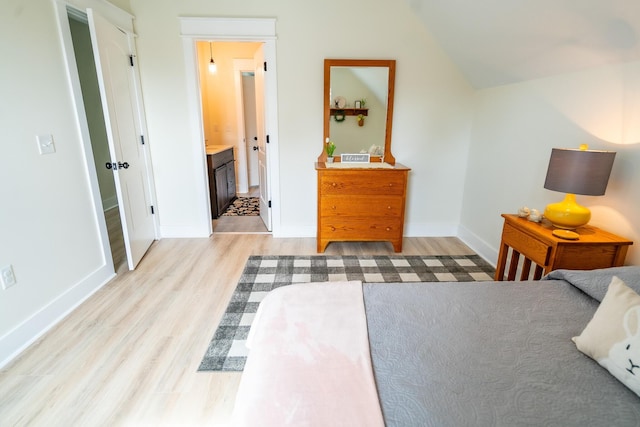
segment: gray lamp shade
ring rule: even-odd
[[[552,150],[545,182],[544,188],[555,191],[566,193],[595,196],[604,195],[606,189],[616,153],[609,151],[591,151],[575,149],[557,149]]]

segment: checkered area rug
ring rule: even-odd
[[[447,282],[492,281],[494,272],[494,268],[476,254],[471,256],[250,256],[235,291],[198,370],[203,371],[242,371],[248,354],[245,344],[251,324],[261,300],[273,289],[295,283],[360,280],[367,283],[430,282]]]

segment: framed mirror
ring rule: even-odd
[[[385,162],[393,165],[396,161],[391,152],[391,140],[393,112],[395,72],[395,60],[324,59],[324,121],[323,150],[317,161],[324,162],[328,158],[324,148],[327,138],[336,145],[334,156],[339,161],[340,154],[369,153],[372,162]]]

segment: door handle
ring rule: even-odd
[[[116,162],[118,163],[112,162],[107,162],[105,165],[107,169],[111,169],[115,170],[122,169],[128,169],[130,165],[129,164],[128,162]]]
[[[254,136],[253,139],[255,141],[259,140],[258,139],[257,136]]]
[[[252,147],[253,151],[257,151],[258,149],[258,147],[256,146],[254,146]]]

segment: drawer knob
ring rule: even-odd
[[[332,187],[334,187],[334,188],[338,185],[335,183],[336,182],[332,183]]]
[[[336,228],[333,226],[330,227],[331,231],[336,231]]]
[[[386,230],[387,231],[391,231],[391,227],[387,227]]]
[[[333,207],[332,205],[332,209],[335,210],[338,208],[334,205]]]
[[[388,206],[388,210],[391,210],[393,208],[390,206]]]

